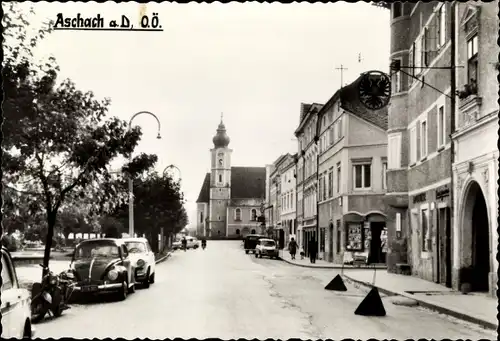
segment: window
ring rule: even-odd
[[[341,183],[341,166],[340,164],[341,163],[337,164],[337,193],[340,193]]]
[[[426,26],[423,30],[422,45],[422,62],[423,66],[428,66],[428,55],[427,51],[429,47],[428,44],[428,38],[429,40],[428,33],[428,29]]]
[[[334,130],[333,126],[331,127],[330,127],[329,131],[328,131],[330,139],[330,144],[333,144],[335,139],[334,136]]]
[[[476,33],[468,42],[467,45],[467,51],[468,61],[467,65],[468,69],[468,84],[477,83],[478,58],[478,37]]]
[[[393,19],[400,17],[402,14],[402,3],[398,1],[393,3]]]
[[[417,140],[416,127],[412,127],[410,130],[410,164],[412,164],[416,163],[417,159]]]
[[[251,220],[253,221],[257,221],[257,213],[256,209],[252,209],[251,212]]]
[[[385,161],[382,165],[382,189],[387,189],[387,164]]]
[[[414,59],[415,75],[418,76],[422,71],[422,67],[421,69],[422,63],[422,38],[421,36],[415,41],[414,46]]]
[[[200,212],[200,223],[203,223],[203,212]]]
[[[333,170],[330,170],[328,174],[328,196],[329,198],[333,197]]]
[[[446,4],[443,4],[440,8],[438,14],[437,34],[438,40],[438,48],[443,47],[446,41]]]
[[[427,155],[427,146],[428,148],[427,139],[427,132],[428,134],[427,128],[427,124],[426,120],[425,120],[421,122],[421,127],[420,131],[421,135],[420,139],[421,145],[421,159],[424,159]]]
[[[325,250],[325,245],[326,233],[325,228],[321,228],[320,231],[320,247],[319,251],[322,252],[326,251]]]
[[[414,62],[414,47],[412,46],[409,51],[409,55],[408,57],[409,59],[408,64],[410,68],[409,72],[411,76],[413,76],[415,75]],[[408,77],[409,83],[410,84],[412,84],[414,80],[412,77]]]
[[[422,251],[429,251],[429,238],[430,240],[428,225],[428,220],[429,218],[427,209],[423,209],[422,211],[421,209],[421,223],[422,243]]]
[[[401,168],[401,138],[402,138],[400,133],[397,133],[393,134],[389,134],[388,139],[388,165],[389,169],[397,169]]]
[[[9,262],[6,255],[2,252],[2,257],[1,261],[2,265],[1,274],[2,281],[1,290],[2,292],[13,288],[13,278],[12,274],[10,270]]]
[[[371,186],[371,164],[361,164],[359,165],[354,165],[354,170],[355,188],[358,189],[363,189],[370,188]]]
[[[338,121],[338,126],[337,130],[338,134],[338,139],[339,139],[343,136],[342,133],[343,133],[342,130],[342,118],[339,118]]]
[[[222,174],[219,174],[219,182],[222,183]]]
[[[401,86],[401,72],[399,71],[397,71],[393,73],[392,78],[392,90],[394,94],[402,91]],[[401,59],[398,58],[400,64],[401,63],[402,65]]]
[[[437,128],[438,130],[437,138],[438,142],[438,148],[442,147],[445,143],[445,124],[446,124],[445,120],[444,105],[438,108]]]
[[[236,234],[239,235],[240,235],[240,230],[238,229],[236,229]]]
[[[241,219],[241,210],[242,209],[239,208],[235,209],[235,219],[236,221],[240,221]]]

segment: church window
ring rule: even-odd
[[[235,211],[235,219],[236,221],[240,221],[241,219],[241,209],[239,208],[238,207]]]
[[[219,182],[222,182],[222,174],[219,174]]]
[[[252,221],[256,221],[257,219],[257,213],[256,209],[252,209],[251,212],[251,219]]]
[[[200,212],[200,223],[203,223],[203,212]]]

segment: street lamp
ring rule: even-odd
[[[181,170],[176,166],[173,164],[169,165],[163,170],[163,175],[165,175],[165,174],[167,170],[167,169],[174,168],[178,170],[179,174],[179,180],[181,180],[182,176]]]
[[[134,236],[134,209],[133,204],[134,206],[133,191],[133,182],[132,175],[129,175],[128,185],[129,189],[129,236],[132,237]],[[147,111],[140,111],[133,115],[130,120],[128,128],[129,132],[132,128],[132,123],[133,119],[142,114],[147,114],[153,116],[156,120],[158,124],[158,132],[157,139],[161,139],[160,130],[161,126],[158,117],[152,113]],[[132,159],[132,155],[130,155],[129,160],[130,162]]]

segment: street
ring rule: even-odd
[[[398,338],[449,338],[494,339],[497,335],[492,331],[417,307],[402,306],[393,304],[394,297],[383,297],[387,317],[368,317],[354,315],[354,311],[368,291],[346,283],[348,291],[342,293],[324,290],[324,286],[336,275],[338,271],[304,268],[269,259],[257,259],[252,255],[246,255],[240,247],[240,241],[209,241],[206,250],[177,251],[166,261],[157,265],[156,283],[148,289],[139,289],[122,302],[115,302],[111,300],[74,305],[59,318],[53,320],[49,318],[36,325],[36,337],[113,338],[199,338],[281,338],[323,339],[360,338]]]

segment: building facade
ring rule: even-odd
[[[197,202],[197,234],[201,236],[224,239],[225,238],[239,238],[251,233],[255,233],[260,227],[258,220],[260,209],[265,200],[265,187],[266,169],[262,167],[232,167],[231,162],[232,150],[228,148],[230,140],[226,132],[222,119],[213,140],[214,148],[210,149],[211,163],[211,172],[206,174]]]
[[[280,212],[281,228],[283,232],[280,236],[279,241],[285,249],[292,237],[296,238],[297,229],[296,220],[296,192],[295,155],[286,154],[284,158],[282,158],[277,166],[279,169],[281,186],[280,201]]]
[[[456,65],[466,66],[457,69],[456,80],[458,95],[456,115],[456,128],[453,134],[455,155],[453,167],[454,186],[453,264],[452,279],[453,287],[459,290],[461,285],[467,281],[460,276],[460,270],[469,267],[473,268],[471,291],[488,291],[492,296],[496,296],[498,264],[496,253],[498,242],[497,218],[498,206],[497,180],[499,155],[497,146],[498,134],[498,88],[497,84],[499,47],[494,39],[498,34],[499,21],[498,16],[498,1],[474,3],[461,3],[457,6],[456,45]]]
[[[318,241],[317,230],[317,174],[318,156],[317,133],[317,125],[318,113],[323,105],[315,103],[311,104],[307,104],[301,103],[300,122],[295,134],[298,140],[298,151],[297,188],[296,192],[300,194],[300,204],[302,207],[302,214],[298,223],[301,234],[299,241],[307,255],[308,253],[308,244],[310,240]]]
[[[387,229],[386,229],[384,196],[386,188],[387,148],[387,107],[377,111],[369,110],[362,106],[357,96],[357,83],[359,79],[351,84],[338,90],[321,109],[319,113],[319,181],[319,250],[324,253],[324,259],[337,263],[349,262],[355,258],[368,260],[369,254],[371,263],[385,263]]]
[[[398,264],[405,263],[409,264],[413,275],[430,281],[441,282],[451,287],[451,205],[450,201],[451,169],[450,113],[451,109],[451,72],[447,67],[451,66],[450,15],[451,3],[431,2],[406,3],[396,2],[391,5],[391,61],[398,61],[401,66],[400,70],[392,73],[392,98],[389,106],[387,190],[389,251],[388,258],[388,270],[394,272],[398,271]],[[446,265],[444,269],[438,267],[439,261]]]

